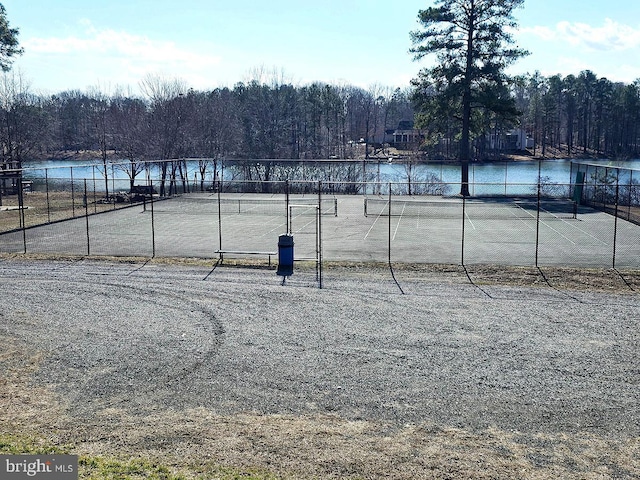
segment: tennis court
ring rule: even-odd
[[[477,263],[490,263],[510,265],[535,265],[537,256],[539,265],[612,266],[613,240],[615,217],[584,207],[576,207],[570,202],[559,200],[540,201],[540,216],[535,199],[505,198],[477,199],[466,200],[460,199],[391,197],[381,196],[359,199],[362,223],[351,222],[349,235],[338,235],[339,228],[332,234],[327,232],[323,239],[325,258],[352,256],[360,249],[370,253],[370,260],[387,260],[390,245],[392,261],[401,262],[470,264]],[[639,226],[617,219],[616,266],[638,267],[640,231]],[[353,212],[359,207],[355,198],[343,198],[339,204],[339,213]],[[358,228],[357,234],[352,230]]]
[[[216,258],[219,250],[235,252],[277,252],[278,235],[289,232],[295,237],[295,259],[315,259],[321,249],[323,261],[365,262],[369,261],[423,263],[580,266],[589,267],[638,267],[640,260],[640,227],[610,215],[564,200],[544,200],[539,203],[533,198],[502,198],[470,199],[421,196],[304,195],[216,193],[198,193],[184,195],[57,223],[53,223],[0,236],[0,251],[36,253],[87,255],[140,256]]]

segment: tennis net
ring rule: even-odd
[[[364,202],[364,216],[419,217],[438,219],[460,219],[463,215],[467,218],[506,220],[522,220],[538,218],[538,208],[541,219],[576,219],[576,206],[573,202],[558,200],[547,200],[539,204],[536,199],[510,200],[497,200],[493,201],[481,200],[448,199],[444,200],[430,200],[399,198],[395,198],[373,197],[365,197]]]
[[[224,215],[234,214],[241,215],[276,216],[287,216],[287,210],[285,198],[254,198],[250,197],[220,198],[214,195],[185,195],[179,197],[158,201],[154,205],[155,213],[166,214],[178,213],[183,214],[215,214],[219,212]],[[296,198],[292,196],[289,201],[289,205],[295,205],[295,215],[317,215],[318,199],[313,197]],[[335,197],[321,198],[321,209],[322,215],[337,216],[338,201]]]

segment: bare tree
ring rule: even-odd
[[[170,79],[156,75],[147,75],[140,83],[141,90],[148,100],[150,107],[149,119],[150,137],[152,143],[151,152],[161,160],[160,169],[160,195],[164,197],[166,193],[166,183],[169,179],[169,195],[173,192],[177,170],[182,168],[179,160],[171,160],[179,156],[180,150],[181,135],[184,127],[183,114],[184,103],[182,98],[187,92],[187,85],[183,80],[176,78]]]
[[[145,161],[147,149],[146,140],[149,134],[149,128],[147,120],[148,111],[146,103],[142,100],[123,96],[115,96],[110,100],[114,126],[113,130],[114,144],[129,163],[117,166],[126,173],[130,181],[130,187],[134,186],[137,175],[144,171],[146,165]]]

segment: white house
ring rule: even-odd
[[[534,144],[533,138],[527,135],[523,129],[514,129],[506,133],[496,134],[490,134],[487,136],[489,144],[489,148],[496,150],[510,151],[523,150],[530,148],[533,148]]]

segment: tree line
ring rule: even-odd
[[[587,70],[578,74],[543,76],[539,72],[514,77],[508,89],[509,97],[515,101],[516,112],[501,113],[482,108],[473,114],[475,122],[471,134],[473,140],[471,150],[475,159],[484,160],[496,159],[505,153],[504,143],[496,143],[492,146],[490,140],[513,129],[522,129],[533,141],[533,145],[527,149],[527,153],[539,158],[588,156],[613,158],[620,160],[640,158],[640,79],[630,83],[614,82]],[[440,117],[442,121],[431,118],[422,124],[427,136],[421,150],[436,158],[457,159],[459,152],[455,126],[448,129],[440,124],[452,122],[450,117]],[[425,95],[417,90],[414,95]]]
[[[554,148],[569,156],[585,154],[623,159],[640,158],[640,79],[630,84],[613,82],[604,77],[599,78],[595,73],[587,70],[576,75],[544,77],[538,73],[516,78],[513,93],[516,99],[516,105],[521,112],[520,123],[532,135],[535,142],[533,153],[545,156],[549,148]]]
[[[377,87],[366,89],[347,85],[313,84],[301,86],[253,81],[207,91],[190,90],[182,81],[148,77],[141,86],[146,95],[105,94],[96,89],[67,91],[52,95],[31,94],[18,76],[10,72],[4,74],[0,86],[0,139],[5,160],[19,161],[39,157],[57,157],[63,152],[93,151],[102,156],[113,155],[132,161],[159,160],[185,157],[275,159],[356,158],[359,150],[354,147],[360,139],[371,147],[384,143],[384,131],[396,128],[401,121],[413,119],[415,91]],[[509,89],[519,113],[511,117],[497,115],[487,111],[480,111],[472,137],[478,158],[490,158],[496,151],[487,146],[486,140],[492,134],[519,127],[535,140],[530,152],[536,156],[588,154],[626,158],[639,156],[640,119],[640,80],[630,84],[612,82],[589,71],[574,75],[545,77],[538,73],[516,77]],[[446,139],[446,135],[425,125],[426,139],[422,149],[428,156],[455,159],[458,151],[450,146],[457,138]]]
[[[3,76],[0,95],[2,123],[1,138],[4,154],[22,160],[41,156],[54,157],[62,152],[92,151],[133,161],[170,159],[186,157],[272,159],[355,158],[358,154],[353,142],[381,142],[384,130],[396,127],[401,120],[411,119],[413,114],[409,90],[374,87],[366,89],[349,85],[335,85],[316,83],[300,86],[285,83],[252,81],[237,84],[232,88],[218,88],[208,91],[190,89],[180,80],[148,76],[140,84],[142,95],[105,94],[97,89],[67,91],[52,95],[39,95],[28,92],[20,78],[11,72]]]

